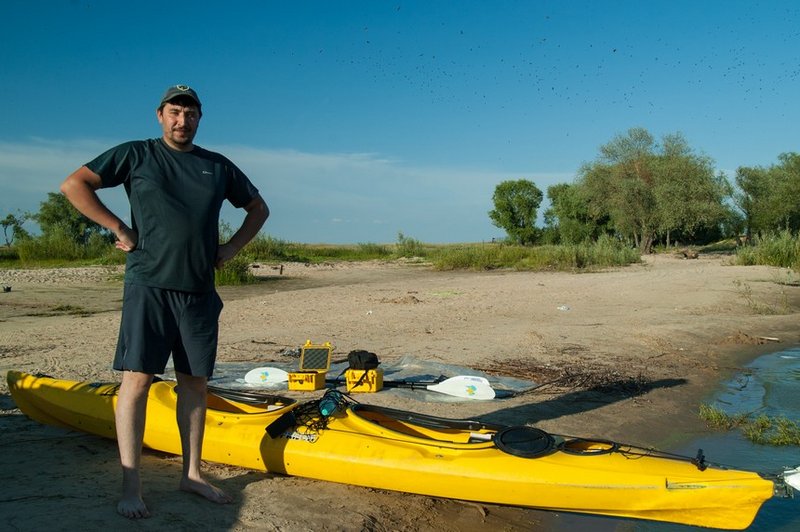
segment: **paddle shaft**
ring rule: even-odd
[[[392,387],[397,388],[426,389],[427,386],[441,383],[443,379],[430,381],[391,381],[383,380],[383,386],[387,388]],[[345,381],[338,378],[333,379],[326,379],[326,383],[337,384],[345,384]]]

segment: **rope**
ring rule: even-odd
[[[330,389],[319,399],[310,401],[299,405],[292,410],[295,420],[295,426],[300,433],[317,435],[322,430],[326,429],[330,419],[336,412],[343,411],[351,404],[358,403],[347,395],[335,389]]]

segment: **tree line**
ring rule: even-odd
[[[84,245],[94,238],[103,239],[113,244],[113,234],[103,228],[98,224],[85,217],[70,204],[66,197],[59,193],[49,192],[46,200],[40,203],[40,210],[36,213],[29,212],[14,214],[9,213],[0,223],[2,227],[6,246],[10,246],[19,241],[34,238],[29,231],[24,228],[24,224],[29,220],[36,222],[40,229],[43,237],[63,236],[79,245]]]
[[[785,153],[778,156],[778,162],[767,167],[738,167],[731,183],[725,173],[715,172],[713,160],[691,148],[685,138],[679,133],[665,135],[659,143],[645,128],[632,128],[601,146],[596,159],[581,166],[573,183],[560,183],[547,188],[549,208],[543,212],[544,227],[536,227],[537,217],[544,195],[534,183],[525,179],[506,181],[497,184],[492,198],[494,207],[488,214],[494,225],[505,230],[509,241],[522,245],[595,243],[601,236],[610,236],[628,243],[643,253],[651,252],[655,245],[704,244],[732,237],[762,235],[780,231],[796,234],[800,229],[800,202],[796,201],[800,187],[800,153]],[[22,227],[29,219],[38,223],[44,240],[56,237],[82,245],[113,242],[113,235],[82,215],[59,193],[49,193],[37,213],[8,214],[0,221],[7,246],[34,237]]]
[[[544,194],[529,180],[504,181],[497,186],[493,197],[494,209],[488,213],[494,225],[505,230],[510,240],[518,244],[557,243],[571,244],[595,241],[602,235],[610,235],[628,242],[644,253],[650,253],[655,245],[704,244],[732,237],[760,235],[786,230],[796,233],[800,228],[800,204],[795,199],[800,188],[800,153],[779,154],[778,163],[767,167],[738,167],[732,184],[724,173],[715,171],[713,160],[691,148],[680,133],[665,135],[659,143],[645,128],[633,128],[600,147],[596,159],[580,167],[575,182],[550,186],[546,192],[551,205],[544,213],[545,227],[537,228],[534,223]]]

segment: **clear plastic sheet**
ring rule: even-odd
[[[537,387],[537,382],[509,377],[492,375],[467,367],[426,360],[408,355],[396,361],[381,361],[379,368],[383,370],[384,382],[432,383],[440,379],[463,375],[481,376],[487,378],[497,394],[496,399],[503,399]],[[282,369],[288,372],[298,371],[299,360],[246,362],[226,362],[218,363],[210,383],[215,386],[232,389],[281,393],[288,390],[287,382],[267,384],[249,384],[244,381],[244,376],[251,370],[257,367],[273,367]],[[470,400],[427,390],[423,387],[414,389],[385,385],[383,389],[376,393],[393,394],[425,402],[457,402]],[[336,383],[328,382],[327,387],[337,387],[344,390],[345,386],[344,371],[349,368],[347,362],[333,363],[327,375],[327,380],[336,379]],[[174,370],[169,366],[164,377],[169,379],[174,378]]]

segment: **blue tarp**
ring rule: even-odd
[[[535,388],[538,384],[532,381],[486,374],[471,368],[421,359],[407,355],[396,361],[381,361],[380,367],[383,371],[383,381],[395,381],[430,383],[442,378],[466,375],[485,377],[501,398]],[[282,369],[287,372],[298,371],[299,359],[285,361],[223,362],[218,363],[210,383],[215,386],[233,389],[282,393],[288,390],[287,382],[275,384],[249,384],[244,381],[244,376],[251,370],[258,367],[272,367]],[[378,393],[390,393],[428,402],[453,402],[469,400],[422,389],[385,387]],[[326,379],[338,379],[340,384],[328,383],[327,387],[336,387],[345,390],[344,371],[349,368],[347,362],[332,364]],[[174,378],[173,369],[169,366],[165,378]]]

